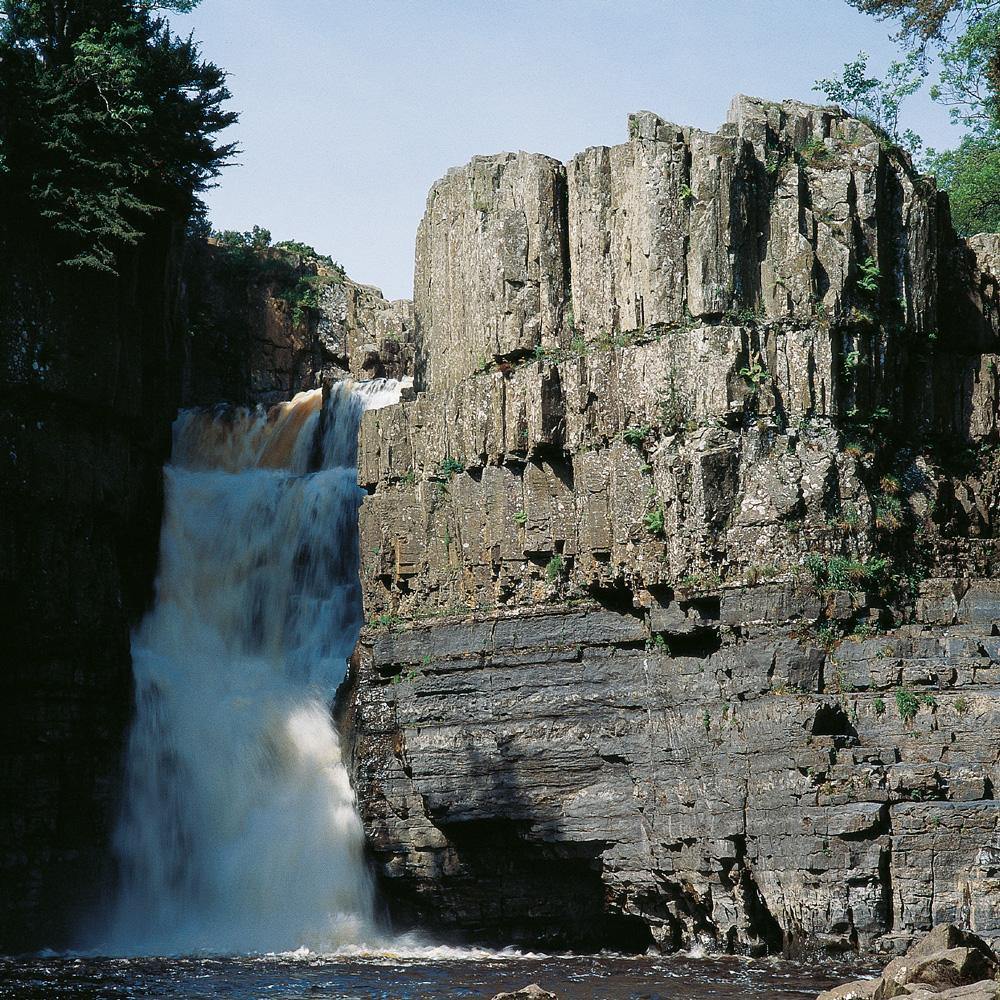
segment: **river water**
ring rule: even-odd
[[[536,982],[563,1000],[743,1000],[813,1000],[818,992],[862,974],[856,967],[731,958],[579,956],[575,957],[530,956],[428,949],[411,955],[321,956],[302,953],[253,957],[132,958],[113,959],[61,956],[0,959],[0,996],[22,1000],[150,998],[190,998],[194,1000],[396,1000],[437,1000],[441,998],[486,998]]]

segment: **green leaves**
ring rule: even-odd
[[[903,101],[917,91],[922,84],[926,73],[918,53],[910,52],[902,59],[891,62],[883,78],[867,75],[869,55],[861,51],[854,60],[845,63],[841,76],[816,80],[813,89],[826,95],[829,100],[841,106],[852,116],[864,119],[895,142],[915,151],[921,142],[913,132],[899,132],[899,115]]]
[[[870,295],[876,295],[879,290],[879,283],[881,275],[877,262],[870,256],[860,263],[858,267],[859,272],[859,276],[857,280],[857,285],[860,290]]]
[[[6,19],[0,23],[0,140],[2,197],[23,221],[40,220],[51,235],[54,256],[66,265],[116,272],[121,251],[139,242],[160,212],[183,218],[194,214],[197,192],[205,189],[235,152],[233,144],[217,144],[214,136],[237,118],[222,107],[229,96],[223,70],[202,60],[193,39],[176,37],[154,9],[189,10],[194,2],[159,4],[113,2],[109,0],[0,0]]]
[[[967,136],[956,149],[939,153],[929,150],[925,165],[935,176],[940,187],[948,190],[953,223],[958,232],[964,235],[1000,231],[1000,132],[977,136]]]

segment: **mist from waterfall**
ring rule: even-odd
[[[128,745],[123,810],[115,841],[123,878],[106,945],[114,953],[161,954],[332,949],[364,940],[371,934],[373,894],[363,856],[363,833],[329,708],[362,625],[358,543],[357,433],[362,410],[398,400],[398,384],[381,381],[354,386],[347,383],[303,394],[271,411],[226,408],[182,412],[175,424],[172,460],[165,470],[165,506],[155,603],[131,640],[137,710]]]

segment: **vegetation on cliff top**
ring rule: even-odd
[[[199,208],[197,193],[207,188],[236,151],[234,145],[218,142],[216,136],[238,117],[223,107],[230,96],[222,69],[202,59],[194,39],[175,36],[161,11],[190,11],[199,0],[175,0],[158,3],[135,0],[0,0],[0,199],[20,224],[37,226],[51,240],[53,257],[62,264],[116,273],[121,250],[139,243],[159,212],[179,221],[191,217]]]
[[[270,295],[285,302],[291,310],[293,321],[298,323],[307,317],[309,310],[319,307],[319,289],[324,285],[343,283],[345,276],[344,268],[330,257],[299,241],[289,240],[273,243],[271,231],[254,224],[251,230],[242,232],[233,230],[211,232],[211,240],[222,252],[221,262],[239,281],[270,285]]]
[[[844,66],[841,76],[818,80],[815,88],[856,116],[865,117],[892,140],[920,158],[922,168],[935,176],[940,186],[949,191],[954,225],[963,234],[1000,231],[1000,0],[848,0],[854,6],[881,19],[898,19],[902,29],[896,37],[906,51],[903,59],[892,62],[883,78],[868,75],[868,57],[864,52]],[[930,89],[931,97],[949,108],[952,121],[966,132],[954,150],[922,150],[923,142],[913,131],[899,129],[899,112],[903,101],[918,90],[929,72],[929,56],[938,59],[938,80]]]

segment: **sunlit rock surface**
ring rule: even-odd
[[[997,582],[997,237],[956,238],[944,198],[868,126],[835,110],[738,97],[718,134],[672,125],[647,111],[630,116],[628,142],[584,151],[563,166],[529,153],[477,159],[435,185],[417,243],[418,397],[364,418],[360,440],[361,556],[368,626],[356,655],[349,723],[359,804],[386,896],[402,918],[479,938],[589,947],[896,950],[938,921],[964,922],[990,941],[1000,939],[1000,745],[1000,586]]]

